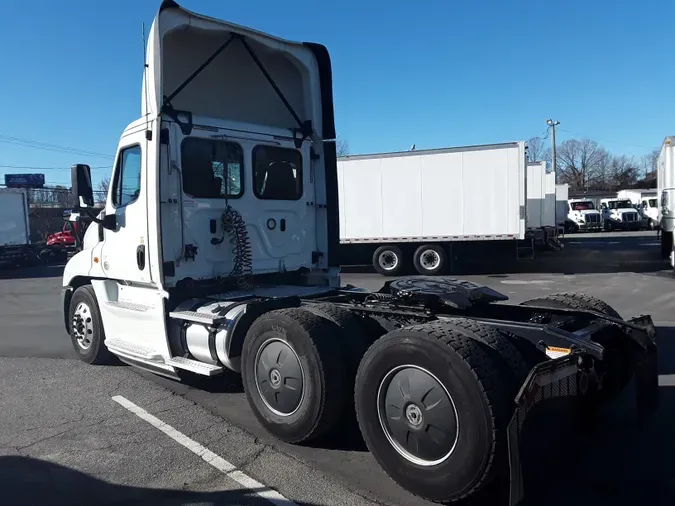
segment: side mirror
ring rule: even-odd
[[[91,179],[91,170],[89,166],[85,164],[76,164],[71,167],[71,191],[77,200],[76,209],[81,208],[89,208],[94,206],[93,189]]]

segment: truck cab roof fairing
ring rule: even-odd
[[[311,121],[314,131],[321,139],[335,138],[332,97],[332,85],[328,52],[321,45],[288,41],[250,29],[188,11],[172,1],[164,1],[154,19],[149,35],[142,93],[142,114],[155,117],[162,113],[166,98],[177,89],[232,36],[243,38],[288,101],[285,105],[241,40],[234,40],[173,98],[171,105],[174,109],[188,111],[196,115],[227,118],[232,120],[284,128],[298,128],[297,119]]]

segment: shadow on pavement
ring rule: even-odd
[[[102,506],[115,504],[134,505],[168,505],[201,504],[229,506],[268,506],[272,503],[254,494],[270,489],[236,489],[219,491],[195,492],[182,490],[154,489],[126,486],[109,483],[89,475],[57,464],[22,456],[0,457],[0,484],[3,496],[2,502],[3,506],[12,506],[42,504],[53,506],[90,505]],[[313,506],[313,503],[295,502],[302,506]]]
[[[659,359],[658,367],[660,375],[675,375],[675,327],[669,326],[657,326],[657,340]]]
[[[0,268],[0,279],[19,279],[42,278],[47,278],[62,277],[65,263],[61,264],[43,265],[42,266],[18,268],[12,268],[6,267]]]

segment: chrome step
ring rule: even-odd
[[[224,372],[222,367],[213,365],[182,357],[173,357],[164,362],[168,365],[181,369],[205,376],[211,376]]]
[[[169,313],[169,315],[171,318],[199,323],[209,325],[214,325],[221,322],[226,320],[225,316],[216,315],[212,315],[205,313],[194,311],[174,311]]]
[[[122,339],[116,338],[106,338],[104,342],[105,346],[113,353],[132,358],[136,358],[151,361],[158,362],[162,362],[162,355],[154,350],[145,347],[130,343]]]

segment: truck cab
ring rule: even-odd
[[[638,211],[629,199],[609,198],[605,198],[600,201],[602,216],[605,230],[610,231],[615,229],[628,230],[637,230],[641,228],[641,221]]]
[[[567,218],[570,223],[570,227],[572,232],[581,231],[602,230],[602,225],[601,216],[593,201],[589,199],[568,199],[568,214]]]
[[[648,229],[653,230],[659,227],[659,210],[658,199],[655,195],[654,197],[643,198],[640,203],[638,209],[643,221]]]

